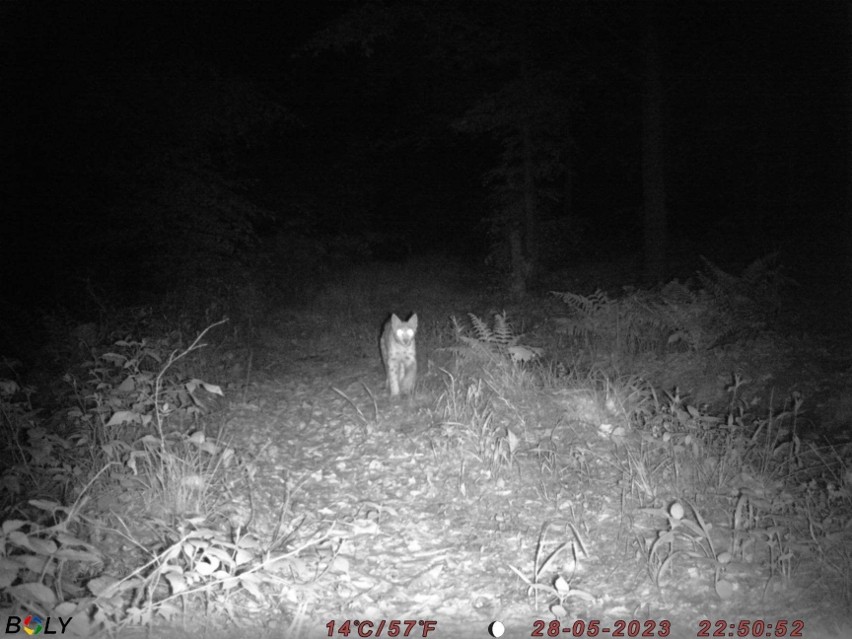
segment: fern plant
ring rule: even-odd
[[[782,308],[784,291],[796,285],[795,281],[785,276],[778,262],[777,252],[751,262],[740,276],[731,275],[702,256],[706,271],[697,274],[699,281],[717,308],[718,316],[724,327],[714,344],[749,338],[770,329],[777,320]]]
[[[795,282],[781,275],[774,255],[756,261],[746,268],[741,276],[734,276],[720,269],[705,259],[706,271],[696,276],[702,288],[695,290],[675,280],[656,291],[629,291],[623,298],[613,299],[600,289],[588,297],[570,292],[550,292],[569,307],[569,316],[556,318],[557,331],[579,341],[592,352],[602,349],[629,355],[681,346],[693,352],[707,350],[726,342],[748,338],[769,329],[781,310],[783,290]]]
[[[669,326],[655,299],[644,291],[635,292],[621,299],[612,299],[603,291],[599,289],[589,297],[570,292],[550,292],[568,306],[571,312],[569,316],[557,318],[557,329],[575,339],[581,340],[589,350],[595,351],[601,348],[607,348],[614,352],[634,354],[655,349],[664,342]]]
[[[540,357],[543,351],[541,348],[520,344],[520,336],[515,333],[505,312],[494,314],[494,321],[493,328],[484,320],[473,313],[467,313],[470,320],[471,330],[466,329],[453,315],[452,319],[456,339],[468,349],[475,353],[503,355],[514,362],[528,362]],[[453,349],[458,353],[460,349]]]
[[[667,345],[673,346],[684,345],[691,353],[708,349],[719,334],[719,323],[709,295],[703,290],[694,291],[676,279],[662,287],[659,296],[658,312],[665,318],[667,326]]]

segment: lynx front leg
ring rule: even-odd
[[[415,360],[406,367],[404,376],[401,382],[401,391],[405,394],[409,394],[413,391],[416,381],[417,364]]]
[[[388,364],[387,383],[390,395],[393,397],[398,396],[400,392],[399,373],[398,367],[394,364]]]

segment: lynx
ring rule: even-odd
[[[415,335],[418,323],[417,315],[413,314],[407,321],[401,321],[397,315],[393,314],[385,324],[380,340],[380,345],[382,357],[387,376],[387,386],[392,397],[397,396],[401,393],[410,394],[414,387],[416,380],[417,363],[416,358]]]

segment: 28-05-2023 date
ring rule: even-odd
[[[626,638],[649,637],[669,637],[671,633],[671,622],[667,620],[634,620],[617,620],[608,625],[604,625],[598,620],[576,620],[569,625],[556,620],[547,621],[539,620],[534,621],[531,637],[601,637]],[[705,619],[698,622],[695,636],[700,639],[722,637],[763,638],[803,638],[804,623],[802,620],[742,620],[731,622],[722,619],[713,621]]]

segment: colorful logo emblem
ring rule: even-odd
[[[29,635],[35,635],[41,633],[43,620],[38,615],[29,615],[24,619],[23,626],[23,631]]]

